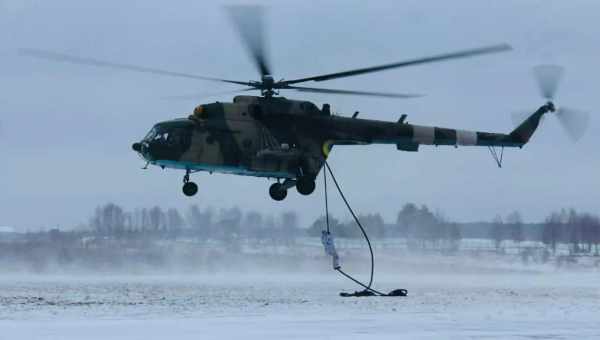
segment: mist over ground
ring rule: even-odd
[[[377,253],[375,288],[386,292],[398,288],[408,289],[408,297],[342,298],[340,292],[351,292],[360,288],[331,270],[330,259],[320,256],[296,258],[273,253],[261,262],[256,256],[216,258],[212,269],[178,270],[139,271],[139,263],[129,268],[131,272],[121,274],[85,271],[85,275],[62,274],[1,274],[0,279],[0,325],[5,335],[20,338],[104,339],[126,337],[130,339],[162,339],[175,336],[179,339],[215,338],[232,339],[298,338],[303,339],[357,338],[366,339],[439,339],[441,335],[452,338],[520,339],[525,338],[597,338],[600,334],[596,316],[600,311],[597,301],[600,297],[598,269],[569,268],[531,264],[524,266],[520,261],[484,256],[452,257],[428,254],[417,255],[379,249]],[[342,250],[343,269],[367,281],[368,263],[365,259],[366,249],[361,249],[360,254]]]
[[[70,230],[54,229],[24,233],[4,230],[0,232],[0,271],[8,273],[59,274],[96,274],[100,272],[119,274],[183,274],[277,272],[283,273],[294,272],[320,273],[328,261],[319,240],[328,223],[344,261],[364,270],[369,261],[367,244],[358,226],[352,219],[320,216],[309,225],[302,225],[296,212],[288,211],[278,215],[264,215],[256,211],[245,211],[237,207],[225,209],[201,208],[195,204],[183,211],[173,208],[164,209],[157,206],[128,211],[113,202],[98,206],[90,215],[89,222]],[[434,212],[426,206],[407,203],[398,211],[395,222],[386,222],[379,213],[358,216],[375,249],[378,268],[387,268],[394,272],[414,269],[435,272],[455,271],[476,272],[489,267],[499,270],[503,267],[539,270],[554,268],[586,268],[597,270],[600,265],[600,219],[595,215],[570,209],[562,209],[549,215],[540,223],[525,223],[517,210],[504,217],[499,215],[489,222],[461,223],[448,219],[440,211]]]
[[[72,230],[53,230],[24,233],[0,233],[0,328],[13,337],[44,339],[56,335],[63,339],[98,338],[159,339],[174,336],[180,339],[211,338],[238,339],[289,338],[320,339],[357,337],[363,339],[424,339],[484,337],[501,339],[540,338],[594,338],[600,336],[596,315],[600,312],[600,288],[600,223],[595,215],[564,209],[551,214],[541,223],[524,223],[517,211],[489,222],[465,224],[454,222],[424,206],[407,203],[398,212],[396,221],[386,223],[379,213],[359,216],[373,242],[375,254],[375,289],[386,292],[401,288],[408,290],[408,297],[340,298],[339,292],[353,292],[362,288],[332,270],[331,258],[325,255],[319,237],[326,224],[322,216],[306,227],[300,224],[296,213],[289,211],[279,215],[267,215],[238,208],[214,209],[191,206],[184,212],[156,207],[128,211],[113,203],[103,204],[90,214],[89,223]],[[366,283],[370,265],[367,246],[356,226],[350,220],[329,216],[343,270]]]

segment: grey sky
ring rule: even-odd
[[[520,209],[527,220],[539,220],[550,211],[565,206],[596,212],[600,210],[600,163],[598,121],[594,115],[598,90],[600,45],[599,1],[376,1],[287,1],[267,2],[269,53],[276,78],[296,78],[502,42],[511,43],[515,52],[429,65],[331,81],[322,85],[336,88],[425,93],[424,99],[398,100],[288,93],[288,97],[309,99],[320,105],[328,101],[334,111],[349,115],[358,109],[364,117],[392,120],[407,112],[410,123],[502,132],[511,130],[510,113],[526,109],[533,111],[542,104],[531,77],[531,67],[540,63],[559,63],[567,68],[557,101],[593,112],[588,134],[576,145],[571,144],[554,119],[548,119],[524,150],[507,150],[504,169],[497,169],[486,148],[447,148],[423,147],[420,153],[397,152],[393,146],[336,147],[329,160],[358,212],[382,212],[389,221],[407,200],[427,204],[458,220],[491,219],[494,214]],[[218,207],[238,206],[275,214],[292,209],[303,214],[305,223],[322,212],[321,182],[316,195],[304,197],[292,192],[283,203],[272,202],[267,193],[268,183],[265,179],[219,175],[198,174],[193,177],[201,189],[192,200],[181,195],[181,171],[153,169],[140,170],[143,164],[129,146],[143,136],[155,122],[185,115],[201,102],[231,100],[231,95],[188,101],[167,101],[160,97],[183,94],[212,93],[235,88],[226,85],[47,62],[17,56],[17,47],[33,47],[104,59],[232,79],[251,80],[258,76],[220,4],[204,1],[66,1],[0,0],[0,201],[0,224],[24,229],[59,225],[67,227],[85,221],[96,205],[112,200],[129,208],[154,205],[184,209],[191,204]],[[342,214],[342,205],[335,204],[336,213]]]

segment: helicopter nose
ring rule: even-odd
[[[132,149],[135,151],[139,153],[141,153],[142,146],[141,143],[137,142],[132,144]]]

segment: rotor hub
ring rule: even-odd
[[[274,80],[272,76],[270,75],[263,75],[261,81],[262,79],[262,84],[265,89],[272,89],[274,86]]]

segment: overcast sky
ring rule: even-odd
[[[327,101],[335,111],[348,116],[358,109],[364,118],[395,120],[404,112],[412,123],[507,133],[512,127],[510,112],[535,109],[543,104],[531,76],[531,66],[542,63],[557,63],[567,68],[557,101],[593,113],[588,134],[573,146],[551,116],[523,150],[506,150],[504,168],[498,169],[486,148],[422,147],[420,153],[397,152],[394,146],[335,147],[329,159],[352,204],[360,213],[381,212],[391,222],[401,205],[408,201],[427,204],[461,221],[486,220],[519,208],[527,221],[538,221],[551,211],[565,207],[600,212],[600,134],[596,108],[600,78],[598,63],[600,52],[600,1],[418,1],[267,1],[269,54],[275,78],[295,78],[504,42],[512,44],[514,52],[420,66],[332,81],[318,85],[347,89],[425,93],[426,97],[407,100],[287,93],[288,97],[312,100],[319,106]],[[186,209],[191,203],[219,208],[234,206],[276,214],[286,210],[300,211],[306,224],[322,212],[322,182],[310,198],[291,192],[284,202],[273,202],[268,195],[268,180],[215,174],[197,174],[192,177],[199,185],[199,193],[192,199],[181,194],[182,171],[154,169],[141,170],[143,163],[129,146],[143,136],[155,122],[185,115],[201,102],[232,100],[230,95],[190,101],[163,100],[163,96],[199,93],[208,94],[233,89],[227,85],[48,62],[16,55],[20,46],[47,49],[85,56],[231,79],[257,79],[257,74],[220,4],[207,1],[66,1],[0,0],[0,224],[23,229],[58,226],[69,227],[86,221],[96,205],[111,201],[129,208],[157,205]],[[334,213],[343,214],[342,206],[335,202]]]

